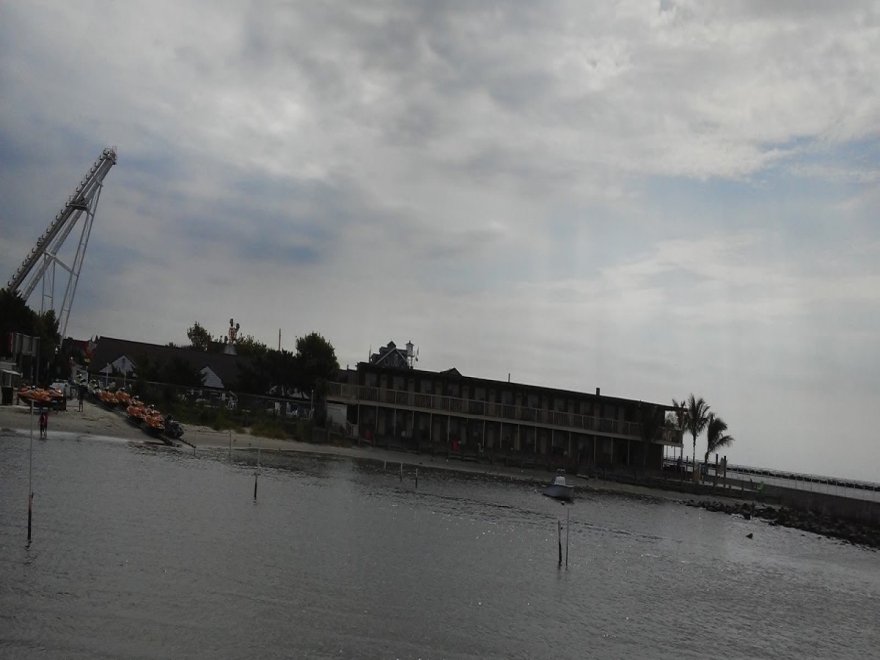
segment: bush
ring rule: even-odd
[[[273,419],[263,419],[255,422],[251,428],[251,434],[263,437],[277,439],[287,439],[287,435],[281,422]]]

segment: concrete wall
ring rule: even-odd
[[[821,515],[847,520],[880,525],[880,502],[840,496],[831,494],[814,492],[776,486],[769,486],[765,485],[763,489],[765,494],[777,500],[784,506],[797,510],[808,511]]]

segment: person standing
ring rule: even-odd
[[[77,397],[78,401],[78,411],[81,412],[83,411],[84,389],[83,385],[79,385],[77,389],[78,389]]]
[[[40,415],[39,419],[39,423],[40,439],[47,439],[48,413],[46,409],[42,409]]]

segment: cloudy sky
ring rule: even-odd
[[[736,463],[880,480],[880,441],[872,410],[880,399],[880,190],[880,7],[877,2],[816,1],[742,2],[264,2],[27,2],[0,3],[0,277],[8,279],[105,146],[116,145],[119,161],[107,177],[67,333],[82,338],[97,334],[158,343],[183,343],[194,320],[220,335],[234,316],[244,333],[291,350],[296,337],[316,330],[333,342],[342,365],[353,365],[388,340],[420,346],[420,369],[457,368],[466,374],[655,401],[701,394],[728,423],[736,442],[727,455]]]

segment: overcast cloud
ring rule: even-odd
[[[880,394],[877,330],[880,319],[880,94],[880,6],[875,2],[430,2],[373,3],[111,2],[7,2],[0,5],[0,271],[8,279],[105,145],[117,145],[120,160],[107,177],[67,333],[82,338],[97,334],[158,343],[186,343],[185,330],[196,320],[220,335],[233,316],[247,335],[292,349],[295,337],[316,329],[334,344],[341,363],[353,365],[388,340],[417,343],[423,369],[457,368],[467,375],[503,379],[661,402],[697,393],[726,419],[736,442],[727,455],[736,463],[879,480],[880,444],[870,413]]]

